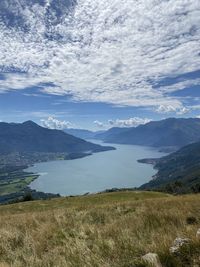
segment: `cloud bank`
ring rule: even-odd
[[[51,116],[46,119],[42,119],[40,120],[43,127],[51,129],[64,130],[62,129],[72,128],[72,124],[70,122],[66,121],[59,120]]]
[[[104,128],[119,127],[136,127],[142,124],[145,124],[151,121],[151,119],[146,118],[134,117],[132,118],[124,119],[108,120],[106,123],[98,121],[94,121],[94,124],[100,128]]]
[[[200,65],[199,45],[200,41],[200,7],[199,0],[171,0],[167,1],[159,0],[128,0],[124,1],[120,0],[87,0],[67,1],[60,1],[59,11],[52,5],[53,1],[44,1],[43,6],[37,1],[16,0],[8,1],[3,0],[2,4],[11,3],[4,6],[4,10],[12,13],[16,18],[14,25],[10,25],[6,20],[0,19],[0,70],[4,77],[0,79],[0,91],[4,92],[13,89],[22,89],[33,86],[38,86],[44,93],[60,95],[70,94],[73,100],[78,101],[104,102],[120,106],[152,107],[159,112],[181,112],[186,111],[183,101],[170,94],[190,86],[200,84],[200,79],[191,80],[189,84],[183,80],[169,86],[158,86],[166,77],[174,77],[198,70]]]
[[[133,118],[126,119],[124,120],[120,119],[114,120],[110,120],[108,121],[111,126],[120,127],[137,127],[138,125],[145,124],[151,121],[150,119],[146,118],[133,117]]]

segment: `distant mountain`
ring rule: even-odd
[[[176,152],[157,160],[151,160],[155,163],[155,167],[158,171],[153,180],[146,184],[141,187],[141,189],[160,189],[164,191],[172,192],[177,193],[196,192],[200,192],[200,141],[186,146],[182,148]]]
[[[180,119],[172,118],[159,121],[153,121],[148,123],[144,125],[141,125],[137,127],[125,128],[113,128],[109,130],[101,135],[99,135],[99,138],[108,143],[112,143],[129,144],[150,146],[157,147],[181,147],[191,143],[196,142],[200,140],[200,119],[196,118]]]
[[[97,131],[95,132],[83,129],[76,129],[70,128],[72,129],[65,129],[64,132],[72,135],[82,139],[96,139],[96,135],[103,134],[104,131]]]
[[[14,152],[34,152],[57,153],[71,153],[92,152],[96,152],[108,150],[113,149],[110,147],[102,146],[95,144],[91,143],[58,130],[53,130],[42,127],[31,121],[28,121],[21,124],[9,123],[0,122],[0,154],[6,154]]]
[[[104,141],[107,142],[107,140],[111,140],[112,138],[113,137],[119,135],[117,134],[121,134],[129,130],[131,128],[112,127],[114,128],[110,128],[109,130],[99,133],[96,133],[94,137],[95,139],[99,139]]]

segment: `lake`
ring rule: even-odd
[[[159,152],[155,149],[147,147],[130,145],[106,144],[118,148],[115,150],[97,153],[87,157],[79,159],[62,161],[54,161],[36,164],[26,170],[28,171],[40,174],[39,178],[33,181],[30,185],[31,189],[48,193],[58,193],[63,196],[84,194],[88,192],[91,193],[102,191],[106,189],[117,188],[124,188],[137,187],[149,181],[156,172],[152,165],[139,163],[137,161],[138,159],[147,158],[154,158],[163,156],[167,154]],[[104,145],[99,141],[93,141],[93,142]]]

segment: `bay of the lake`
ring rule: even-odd
[[[115,146],[116,150],[101,152],[79,159],[72,160],[54,161],[36,164],[33,166],[28,168],[27,171],[37,173],[41,176],[30,184],[31,189],[48,193],[58,193],[63,196],[72,195],[76,195],[88,193],[93,193],[113,188],[128,188],[137,187],[149,181],[156,172],[152,165],[139,163],[137,161],[138,159],[147,158],[159,158],[167,154],[162,153],[155,149],[142,146],[110,144],[103,144],[100,142],[94,141],[99,144]]]

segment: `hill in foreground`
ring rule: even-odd
[[[0,267],[25,267],[29,266],[34,267],[54,266],[59,267],[70,266],[83,267],[143,267],[147,266],[140,258],[148,252],[154,252],[158,254],[161,262],[165,267],[188,267],[199,266],[199,260],[200,242],[194,237],[200,225],[200,195],[171,196],[165,194],[150,192],[118,192],[70,198],[62,198],[46,201],[39,201],[0,206]],[[169,249],[176,237],[190,238],[190,243],[177,254],[170,254]]]

